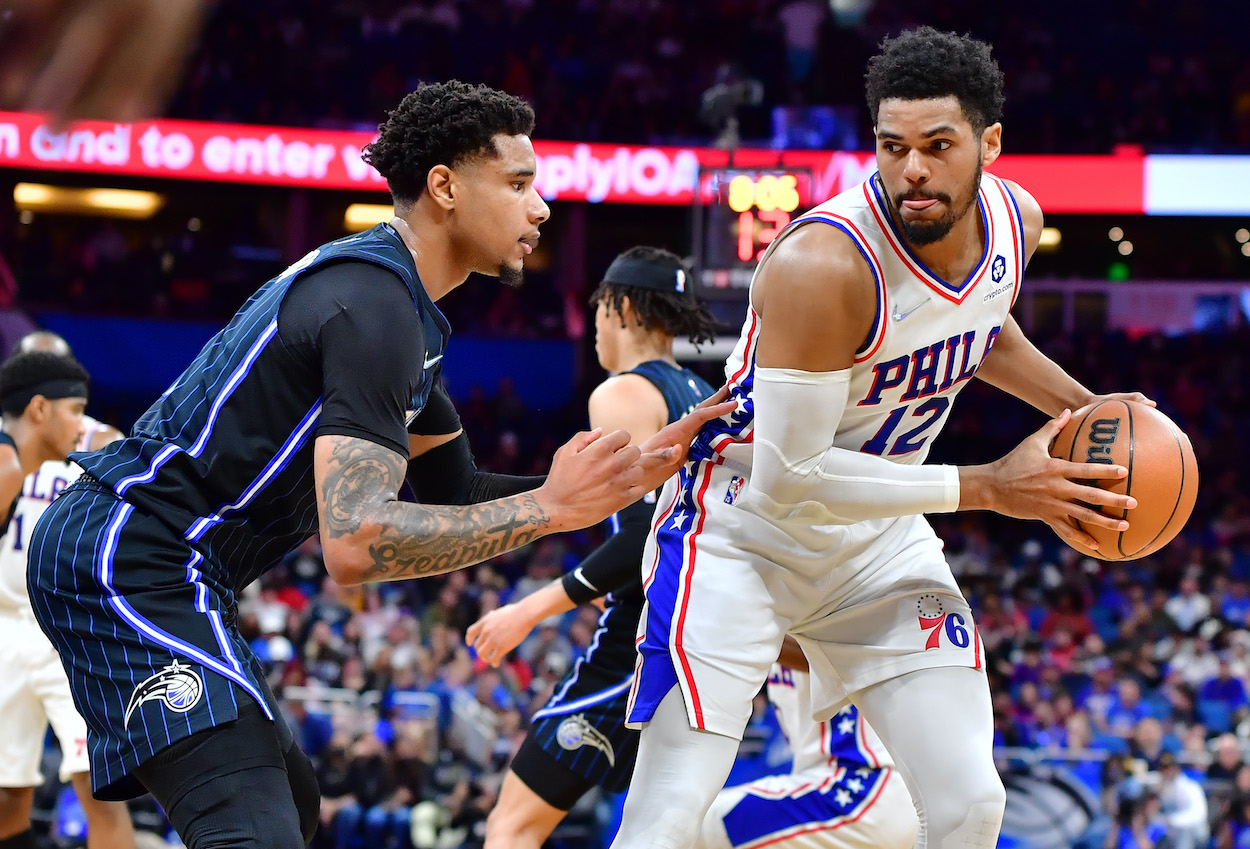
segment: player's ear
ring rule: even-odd
[[[42,424],[49,418],[51,411],[51,403],[45,396],[39,395],[35,395],[31,400],[26,408],[25,415],[29,416],[31,421],[36,424]]]
[[[440,164],[433,167],[427,175],[427,190],[436,204],[445,209],[449,210],[454,207],[454,194],[455,174],[448,166]]]
[[[985,128],[981,135],[982,153],[982,165],[987,166],[994,162],[1001,153],[1001,142],[1002,126],[1001,122],[997,122]]]

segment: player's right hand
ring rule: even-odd
[[[466,633],[466,643],[476,651],[477,655],[493,667],[498,667],[513,649],[521,644],[532,631],[534,624],[519,604],[513,603],[502,606],[486,613],[479,620],[469,627]]]
[[[630,447],[630,435],[622,429],[602,436],[599,428],[591,431],[578,433],[555,453],[545,483],[533,492],[549,516],[552,529],[559,531],[575,530],[597,523],[642,497],[647,490],[643,484],[643,471],[637,462],[642,453],[638,447]]]
[[[1011,517],[1041,520],[1050,526],[1065,542],[1098,549],[1097,541],[1074,523],[1122,531],[1128,528],[1128,521],[1101,511],[1123,511],[1136,507],[1137,501],[1131,496],[1115,493],[1096,485],[1097,481],[1116,481],[1127,476],[1127,468],[1117,465],[1072,462],[1051,457],[1049,448],[1072,414],[1066,410],[1060,416],[1048,422],[1001,459],[984,467],[961,467],[961,509],[985,508]]]

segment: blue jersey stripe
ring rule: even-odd
[[[311,430],[318,420],[324,401],[319,398],[317,402],[308,412],[272,459],[235,502],[221,507],[211,516],[202,518],[193,524],[186,534],[186,538],[191,541],[197,541],[212,525],[221,521],[227,516],[244,508],[269,484],[276,475],[284,469],[297,449],[303,445]]]
[[[274,719],[267,702],[251,682],[233,669],[195,647],[160,629],[140,616],[128,602],[112,586],[112,562],[122,527],[135,508],[131,504],[121,503],[110,523],[103,546],[99,550],[97,578],[106,595],[106,602],[141,634],[175,653],[191,659],[227,678],[245,689],[256,700],[269,718]]]

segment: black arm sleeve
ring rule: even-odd
[[[408,466],[407,481],[416,500],[421,503],[452,505],[475,504],[532,490],[544,483],[545,477],[502,475],[478,470],[466,435],[462,431],[456,438],[411,460]],[[441,435],[461,430],[462,426],[453,404],[443,387],[439,385],[432,391],[425,407],[409,427],[409,432],[418,435]]]
[[[619,592],[641,578],[642,555],[656,505],[643,500],[634,503],[619,513],[620,529],[587,557],[577,569],[565,575],[562,581],[564,590],[574,603],[583,604],[611,592]]]
[[[324,401],[316,435],[336,434],[362,438],[394,450],[406,458],[409,454],[406,420],[413,389],[420,381],[426,352],[423,326],[406,285],[396,274],[369,262],[344,261],[317,268],[293,283],[281,306],[278,319],[278,331],[288,348],[307,351],[321,361]]]

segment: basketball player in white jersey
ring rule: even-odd
[[[768,677],[767,693],[793,754],[791,771],[722,790],[714,800],[700,831],[696,849],[755,849],[766,846],[776,849],[912,849],[918,824],[911,798],[886,749],[852,704],[828,720],[813,723],[806,660],[792,638],[787,638],[787,646]]]
[[[30,414],[5,418],[5,430],[16,440],[20,429],[24,431],[20,468],[9,472],[22,486],[8,517],[7,531],[0,540],[0,697],[0,817],[0,848],[31,846],[30,815],[34,789],[44,781],[39,767],[47,728],[50,722],[62,749],[60,780],[71,782],[87,817],[89,849],[134,846],[134,833],[126,804],[92,799],[86,747],[86,724],[74,707],[65,673],[57,654],[35,621],[26,588],[26,549],[35,523],[60,490],[79,475],[80,469],[65,458],[70,451],[94,450],[121,436],[116,429],[85,416],[78,403],[71,443],[39,436],[54,431],[61,436],[57,419],[28,421]],[[19,341],[17,353],[41,352],[73,361],[68,344],[56,334],[38,330]],[[65,406],[68,399],[49,401],[49,405]]]
[[[643,729],[637,763],[614,849],[689,848],[732,763],[751,708],[787,632],[795,636],[810,664],[813,718],[827,719],[851,701],[880,735],[907,784],[920,820],[918,848],[991,849],[999,832],[1006,794],[993,764],[991,703],[976,624],[923,513],[983,509],[1047,522],[1065,541],[1095,542],[1080,526],[1124,529],[1128,523],[1111,515],[1137,503],[1092,484],[1126,476],[1124,467],[1052,460],[1047,447],[1075,409],[1099,399],[1028,342],[1009,312],[1042,227],[1042,210],[1022,187],[981,172],[1001,151],[1002,76],[986,43],[923,27],[886,40],[867,68],[867,100],[875,128],[878,174],[802,216],[774,243],[757,268],[742,336],[725,369],[738,410],[703,427],[682,470],[662,491],[642,565],[647,603],[639,633],[639,659],[628,719]],[[981,467],[922,464],[956,393],[974,375],[1055,417],[1001,460]]]

